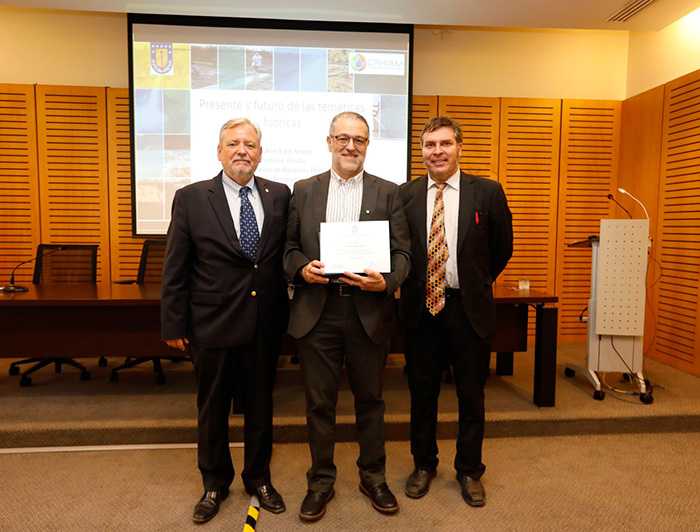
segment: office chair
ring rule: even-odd
[[[97,272],[97,245],[55,244],[41,244],[37,247],[37,251],[32,284],[77,283],[85,283],[96,284]],[[60,373],[64,364],[80,369],[80,380],[86,380],[90,379],[90,372],[81,364],[69,358],[27,358],[10,364],[9,375],[20,375],[20,364],[35,364],[21,374],[20,386],[30,386],[32,381],[29,375],[50,364],[55,364],[55,373]]]
[[[118,284],[131,284],[135,283],[139,285],[147,283],[160,283],[161,279],[163,263],[165,255],[166,240],[145,240],[143,244],[139,267],[136,280],[124,281],[117,281]],[[154,371],[156,375],[156,383],[161,384],[166,383],[161,361],[166,360],[173,362],[191,361],[190,356],[171,356],[169,357],[140,357],[133,360],[127,357],[125,363],[113,369],[110,374],[110,382],[117,382],[119,379],[119,371],[140,365],[149,361],[153,363]]]

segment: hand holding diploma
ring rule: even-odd
[[[364,291],[369,291],[380,292],[386,290],[386,282],[384,277],[381,273],[368,269],[364,269],[365,276],[359,275],[346,271],[340,279],[342,281],[352,286],[358,287]]]
[[[325,275],[325,265],[321,262],[317,260],[312,260],[301,269],[301,275],[306,282],[309,283],[327,284],[329,280]]]

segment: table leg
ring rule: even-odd
[[[496,363],[496,374],[500,376],[506,376],[513,375],[513,351],[509,352],[497,352]]]
[[[558,309],[554,307],[546,307],[539,304],[536,309],[535,344],[535,365],[533,402],[539,406],[555,406],[555,399],[556,356],[557,346],[557,321]]]

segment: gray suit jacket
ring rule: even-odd
[[[287,275],[295,284],[288,332],[297,339],[306,335],[319,320],[329,292],[329,285],[307,284],[301,277],[299,270],[312,260],[320,260],[319,232],[321,222],[325,222],[330,175],[328,171],[319,175],[297,182],[290,202],[286,244],[284,255],[284,268]],[[410,244],[408,227],[402,202],[397,185],[365,172],[363,179],[363,191],[360,221],[390,220],[391,273],[384,274],[387,285],[386,291],[377,293],[356,290],[353,298],[360,318],[366,332],[373,342],[379,343],[387,340],[391,332],[390,326],[395,307],[394,293],[407,277],[410,267]]]

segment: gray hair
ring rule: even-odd
[[[221,126],[219,137],[219,144],[221,144],[226,130],[236,127],[243,124],[246,124],[252,127],[255,131],[257,135],[258,139],[258,143],[261,144],[261,140],[262,134],[260,128],[258,124],[245,117],[240,117],[229,120]]]
[[[370,129],[368,124],[365,118],[360,114],[355,112],[349,111],[345,111],[336,115],[332,120],[330,124],[329,131],[329,135],[333,135],[334,130],[334,126],[337,120],[341,118],[352,118],[361,121],[365,125],[369,136]]]

